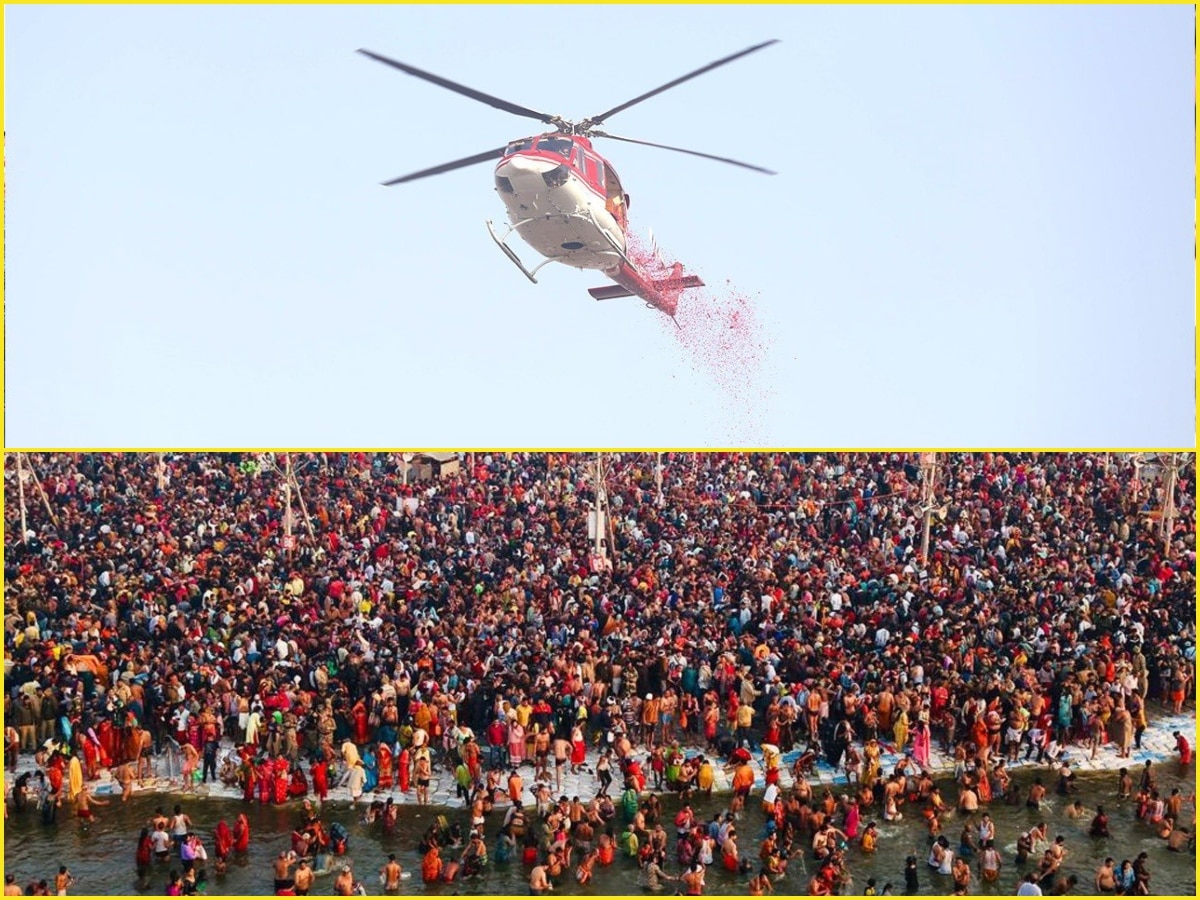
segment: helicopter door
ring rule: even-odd
[[[606,208],[614,217],[623,231],[627,228],[627,217],[628,197],[624,192],[615,171],[605,163],[603,167],[603,175],[600,186],[606,197]]]

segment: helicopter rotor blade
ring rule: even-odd
[[[748,48],[713,62],[665,84],[624,103],[586,120],[589,125],[600,124],[613,115],[643,101],[707,72],[751,53],[779,42],[778,39],[772,39]]]
[[[493,107],[517,115],[532,118],[547,123],[554,123],[555,117],[493,96],[457,83],[390,58],[364,49],[358,49],[358,53],[404,72]]]
[[[460,168],[492,160],[500,160],[506,148],[501,147],[426,169],[385,182],[382,186],[391,186],[450,171]]]
[[[730,164],[770,175],[778,174],[773,171],[762,167],[733,159],[667,145],[623,137],[599,131],[593,131],[593,136],[606,138],[624,142],[673,151]]]

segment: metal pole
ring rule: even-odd
[[[1175,503],[1174,498],[1177,481],[1179,461],[1177,454],[1170,454],[1166,482],[1166,491],[1161,526],[1161,534],[1165,547],[1165,551],[1169,554],[1172,540],[1173,526],[1175,515]]]
[[[656,474],[657,502],[660,507],[664,503],[662,484],[663,475],[662,458],[662,452],[656,453]]]
[[[21,453],[16,453],[17,473],[21,524],[22,543],[27,543],[27,510],[25,498],[24,483],[24,476]]]
[[[284,488],[285,498],[285,510],[284,521],[287,553],[291,554],[292,538],[292,520],[291,497],[292,485],[291,481],[292,471],[290,454],[285,455],[286,467],[286,471]]]
[[[290,470],[290,462],[289,464],[289,477],[300,505],[306,526],[311,538],[315,539],[315,533],[298,481]]]
[[[602,556],[602,542],[603,528],[602,524],[603,510],[603,487],[601,454],[597,453],[595,464],[595,511],[594,534],[594,553],[597,558]]]
[[[937,463],[937,453],[929,454],[928,460],[922,462],[922,466],[924,478],[923,482],[922,499],[924,511],[924,520],[921,553],[922,565],[928,565],[928,549],[930,537],[932,515],[933,511],[934,481]]]
[[[41,499],[48,514],[57,529],[59,523],[47,496],[38,479],[36,471],[31,463],[29,464],[30,471],[33,476],[33,483]]]

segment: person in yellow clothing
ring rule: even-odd
[[[907,711],[902,708],[898,710],[893,728],[893,733],[895,740],[897,752],[903,753],[908,737],[909,723]]]
[[[864,853],[872,853],[875,851],[878,837],[878,829],[875,821],[869,822],[860,839],[860,847]]]
[[[750,729],[753,723],[754,709],[752,705],[745,703],[740,703],[737,709],[737,730],[735,736],[739,746],[750,738]]]
[[[697,777],[697,785],[700,791],[704,792],[707,797],[711,797],[714,784],[715,776],[713,765],[707,758],[701,757]]]
[[[780,765],[782,755],[779,747],[768,743],[764,743],[761,748],[764,756],[763,765],[765,770],[777,769]]]
[[[413,713],[414,727],[429,732],[432,719],[432,707],[426,703],[420,703]]]
[[[78,756],[71,756],[68,768],[68,800],[73,803],[83,790],[83,771],[81,762]]]
[[[530,702],[528,697],[523,697],[520,703],[516,708],[517,720],[523,729],[527,732],[529,731],[529,725],[533,710],[533,706]]]

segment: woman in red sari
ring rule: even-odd
[[[250,828],[247,816],[243,813],[240,813],[236,821],[232,833],[234,850],[239,853],[244,853],[248,852],[250,839]]]
[[[393,783],[393,755],[389,745],[381,742],[378,747],[377,755],[378,777],[377,788],[383,790],[391,790]]]
[[[768,718],[763,743],[766,743],[778,746],[780,743],[780,727],[777,715],[772,715]]]
[[[571,765],[572,772],[578,772],[579,768],[586,762],[586,743],[582,726],[578,722],[572,730],[572,742]]]
[[[328,760],[323,756],[311,766],[311,774],[314,793],[323,803],[328,795]]]
[[[246,757],[243,762],[243,774],[244,780],[243,787],[244,793],[243,800],[250,803],[254,799],[255,791],[259,778],[259,773],[252,758]]]
[[[214,838],[215,852],[215,872],[220,873],[225,871],[228,856],[234,845],[234,841],[232,832],[225,820],[221,819],[216,826]]]
[[[121,761],[121,751],[118,745],[118,733],[110,720],[104,719],[96,725],[95,730],[103,755],[111,761]]]
[[[366,705],[364,700],[361,697],[352,709],[353,728],[354,736],[354,742],[359,745],[365,745],[368,741],[368,714]]]
[[[398,781],[401,792],[408,793],[410,789],[411,771],[410,753],[406,746],[401,751],[397,758],[398,776]]]
[[[306,797],[309,789],[308,781],[304,774],[301,766],[298,763],[292,767],[288,795],[293,798],[299,798]]]
[[[99,744],[94,741],[87,733],[80,735],[80,742],[83,753],[83,761],[87,780],[94,780],[98,778],[99,755]]]
[[[65,766],[65,759],[61,754],[55,753],[52,758],[47,768],[47,774],[52,788],[55,793],[60,793],[63,787]]]
[[[278,804],[284,803],[288,800],[290,786],[289,763],[285,758],[278,758],[274,764],[274,774],[273,783],[274,802]]]
[[[259,799],[261,804],[268,804],[272,801],[274,790],[274,768],[270,760],[264,760],[258,767],[258,777]]]
[[[646,777],[644,772],[640,763],[635,759],[629,762],[626,772],[627,777],[633,780],[638,793],[645,791]]]

